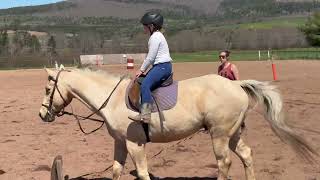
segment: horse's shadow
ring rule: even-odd
[[[217,180],[217,178],[215,177],[158,177],[154,176],[151,172],[149,175],[150,175],[151,180]],[[130,174],[136,177],[137,177],[137,174],[135,170],[133,171],[131,171]],[[138,178],[134,179],[136,180],[140,179]]]
[[[150,173],[149,175],[150,175],[151,180],[217,180],[217,177],[157,177]],[[75,177],[77,178],[68,179],[70,178],[65,178],[65,180],[113,180],[109,178],[91,178]],[[135,180],[138,180],[136,171],[134,170],[129,173],[137,178]]]
[[[68,180],[113,180],[109,178],[90,178],[78,177],[69,179],[69,178],[66,177],[63,179]]]
[[[76,177],[77,178],[66,179],[65,177],[65,180],[113,180],[109,178],[90,178]]]
[[[151,180],[217,180],[217,178],[215,177],[166,177],[162,178],[156,177],[150,174]],[[113,179],[107,178],[88,178],[76,177],[78,178],[66,179],[67,180],[111,180]],[[134,179],[137,180],[138,180],[138,178]]]

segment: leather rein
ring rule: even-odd
[[[87,116],[83,116],[79,115],[73,113],[73,109],[71,105],[70,104],[71,110],[71,112],[65,111],[65,107],[67,106],[67,103],[65,99],[62,95],[61,92],[58,87],[58,82],[61,72],[66,70],[60,70],[57,75],[55,80],[53,77],[49,76],[49,81],[53,81],[54,82],[54,86],[49,100],[49,105],[43,104],[41,105],[45,107],[46,107],[49,114],[52,115],[52,111],[58,117],[60,117],[64,115],[72,115],[76,119],[80,129],[82,133],[86,134],[87,135],[97,131],[97,130],[101,129],[104,124],[106,123],[105,120],[103,120],[92,118],[92,116],[98,113],[102,109],[106,107],[112,95],[124,78],[126,76],[121,76],[119,81],[113,89],[106,100],[104,102],[98,109]],[[101,122],[101,125],[97,128],[89,132],[85,132],[80,123],[81,120],[89,120],[97,122]],[[52,109],[53,99],[55,91],[57,91],[62,99],[64,103],[64,105],[61,111],[57,112],[56,112]],[[69,72],[71,71],[66,71]]]

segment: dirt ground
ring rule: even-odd
[[[111,180],[112,176],[110,171],[99,173],[112,163],[113,155],[113,140],[108,134],[105,128],[91,135],[83,135],[73,118],[69,116],[59,118],[53,123],[45,123],[41,121],[38,115],[44,92],[47,76],[44,70],[16,70],[14,71],[0,71],[0,128],[0,180],[49,180],[51,164],[55,156],[62,155],[64,163],[64,173],[71,179]],[[282,61],[276,63],[277,67],[278,79],[274,84],[278,85],[282,93],[289,122],[299,128],[298,132],[314,145],[317,151],[320,152],[320,122],[318,114],[320,106],[320,61]],[[245,141],[253,150],[255,172],[258,180],[320,180],[320,165],[307,163],[297,157],[295,153],[275,136],[267,123],[259,113],[251,111],[246,120],[247,128],[242,136]],[[179,143],[175,142],[164,144],[147,144],[149,171],[155,179],[168,180],[215,180],[217,169],[216,161],[214,157],[209,135],[201,131],[193,137]],[[265,62],[235,62],[240,71],[241,79],[254,79],[264,81],[272,81],[271,63]],[[174,79],[180,80],[216,72],[218,63],[181,63],[174,65]],[[232,153],[233,164],[230,170],[230,175],[233,180],[245,180],[244,171],[240,160]],[[135,179],[134,165],[128,157],[122,179]],[[102,68],[113,73],[126,73],[126,66],[106,66]],[[90,112],[76,101],[71,103],[76,113],[86,115]],[[94,128],[99,124],[88,122],[83,124],[87,131]],[[151,157],[164,148],[162,153],[154,158]],[[94,173],[81,179],[80,176],[89,173]]]

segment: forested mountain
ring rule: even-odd
[[[68,0],[52,4],[4,9],[0,10],[0,30],[22,31],[19,36],[17,32],[13,37],[30,37],[25,35],[25,31],[39,31],[48,33],[47,38],[40,39],[41,49],[46,49],[48,39],[53,37],[56,42],[56,48],[62,51],[69,49],[76,50],[82,53],[135,51],[146,51],[145,37],[142,33],[142,29],[138,19],[147,11],[151,10],[161,12],[165,17],[165,33],[169,40],[170,46],[173,51],[190,51],[227,48],[251,49],[256,48],[279,48],[301,46],[306,45],[302,34],[297,29],[297,25],[291,26],[291,22],[298,23],[304,22],[299,18],[304,18],[320,8],[320,2],[315,0]],[[271,27],[259,29],[256,25],[245,26],[241,24],[260,23],[271,19],[278,19],[276,24]],[[11,41],[10,35],[3,35],[5,39],[2,44],[13,44],[19,40]],[[278,40],[284,38],[282,42]]]
[[[143,12],[153,9],[157,9],[166,13],[170,13],[173,15],[183,14],[192,17],[201,16],[214,17],[222,15],[228,17],[237,16],[268,16],[291,15],[305,13],[312,11],[320,7],[319,1],[313,0],[68,0],[52,4],[36,6],[20,7],[0,10],[0,15],[23,15],[46,16],[75,17],[110,17],[130,19],[134,19],[140,17]]]

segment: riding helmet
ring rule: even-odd
[[[161,14],[154,12],[148,12],[144,14],[140,21],[143,25],[148,25],[152,24],[157,27],[160,28],[162,27],[163,23],[163,16]]]

